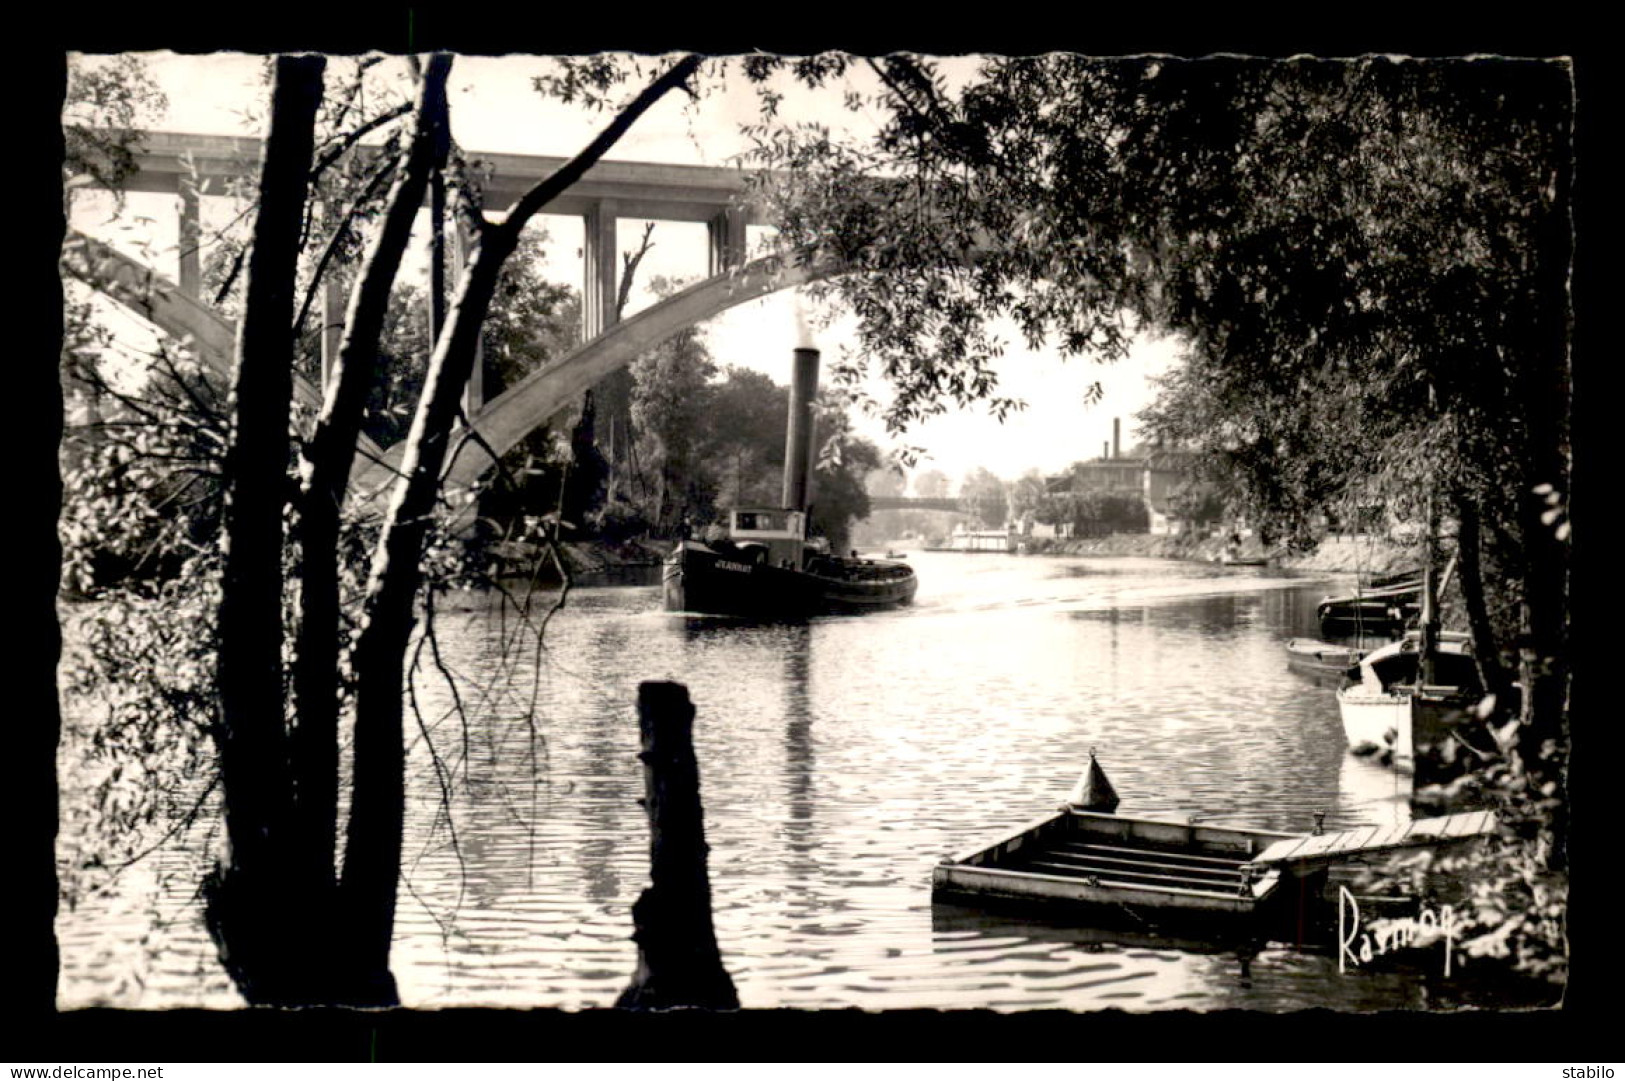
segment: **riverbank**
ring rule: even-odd
[[[1417,554],[1404,546],[1367,536],[1327,537],[1314,552],[1278,558],[1254,538],[1244,541],[1234,555],[1242,560],[1272,559],[1272,563],[1286,569],[1376,574],[1392,573],[1417,565]],[[1037,538],[1026,541],[1029,554],[1078,557],[1127,556],[1217,562],[1227,546],[1224,538],[1118,533],[1096,538],[1069,539]]]
[[[598,539],[586,539],[563,542],[558,546],[560,559],[573,582],[601,578],[617,579],[652,571],[659,566],[670,549],[670,542],[639,538],[617,543]],[[530,542],[505,542],[493,546],[491,552],[494,559],[490,572],[494,577],[527,579],[541,585],[557,585],[561,581],[557,566],[546,546]]]
[[[612,573],[645,567],[658,567],[671,549],[670,542],[647,539],[635,539],[618,544],[597,540],[563,543],[560,547],[563,558],[572,576]]]
[[[1412,549],[1386,540],[1364,536],[1327,537],[1314,552],[1278,558],[1255,538],[1244,540],[1234,556],[1242,560],[1271,559],[1272,564],[1288,570],[1382,574],[1397,572],[1418,565],[1419,557]],[[1227,546],[1225,538],[1118,533],[1102,537],[1074,539],[1036,538],[1026,540],[1028,555],[1087,557],[1121,556],[1217,562]],[[670,550],[671,542],[640,538],[618,544],[594,539],[561,544],[561,552],[571,576],[610,574],[659,565]]]

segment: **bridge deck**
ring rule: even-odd
[[[544,213],[579,216],[605,200],[613,203],[617,217],[668,221],[707,222],[731,207],[743,214],[745,225],[772,225],[764,209],[748,201],[748,173],[737,168],[613,160],[596,163],[581,180],[551,202]],[[176,192],[182,179],[200,184],[205,194],[225,195],[225,181],[254,173],[262,150],[259,138],[147,131],[144,149],[138,156],[138,172],[124,183],[127,191]],[[503,210],[539,180],[553,173],[569,160],[563,157],[465,151],[467,157],[483,164],[482,188],[488,210]],[[363,145],[358,152],[364,155],[377,152]]]

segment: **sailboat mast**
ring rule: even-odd
[[[1425,538],[1420,627],[1420,664],[1417,676],[1423,685],[1435,683],[1435,655],[1439,634],[1439,626],[1437,566],[1437,542],[1439,531],[1439,517],[1434,493],[1430,490],[1427,496],[1427,530]]]

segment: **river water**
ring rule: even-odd
[[[1347,754],[1332,691],[1287,670],[1282,642],[1314,631],[1314,608],[1330,579],[1288,578],[1269,570],[1130,558],[1063,559],[911,552],[922,582],[914,605],[890,612],[769,626],[662,612],[656,585],[577,587],[547,625],[542,649],[517,614],[494,595],[460,595],[442,603],[436,618],[440,665],[425,662],[416,680],[405,865],[393,964],[407,1006],[611,1006],[636,966],[629,908],[647,882],[648,848],[635,703],[639,681],[670,678],[688,685],[694,704],[717,939],[744,1006],[757,1008],[1368,1009],[1450,1008],[1482,997],[1469,967],[1447,979],[1431,950],[1406,963],[1340,973],[1334,955],[1271,947],[1254,956],[1080,928],[1019,923],[931,902],[930,873],[935,862],[1052,811],[1096,752],[1131,816],[1201,816],[1257,828],[1307,830],[1323,810],[1328,828],[1403,821],[1410,812],[1397,774]],[[193,892],[212,838],[199,826],[61,917],[63,1006],[241,1006],[205,935]]]

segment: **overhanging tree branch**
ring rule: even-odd
[[[578,182],[650,107],[671,90],[684,85],[700,66],[702,57],[689,56],[680,60],[646,88],[584,149],[570,161],[525,193],[514,206],[501,228],[512,233],[514,242],[528,220],[543,207]]]
[[[403,687],[405,655],[414,623],[414,604],[421,578],[419,566],[462,390],[468,379],[503,261],[514,251],[527,220],[581,178],[662,95],[685,82],[701,63],[699,57],[686,57],[644,90],[579,156],[525,193],[502,224],[482,228],[461,277],[445,328],[437,338],[404,453],[401,480],[387,512],[369,580],[355,656],[356,689],[355,782],[341,884],[342,905],[357,931],[356,950],[379,998],[393,997],[393,980],[388,971],[391,935],[400,871],[404,797]]]
[[[307,447],[301,498],[300,535],[303,549],[298,644],[294,684],[298,721],[294,736],[294,782],[303,849],[317,865],[313,870],[331,882],[336,838],[338,678],[340,648],[339,555],[340,512],[345,497],[392,286],[432,173],[443,166],[448,139],[445,86],[452,58],[439,53],[427,63],[417,94],[418,119],[405,163],[397,175],[380,230],[368,252],[352,296],[336,370],[329,382],[317,426]]]

